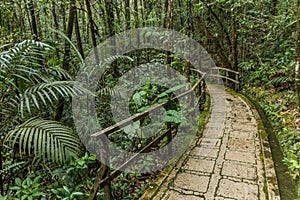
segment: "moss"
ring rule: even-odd
[[[204,128],[207,123],[208,119],[209,114],[210,116],[211,109],[210,111],[211,107],[211,103],[209,94],[207,94],[206,98],[206,102],[204,106],[204,110],[202,112],[198,123],[198,127],[197,136],[201,136]]]

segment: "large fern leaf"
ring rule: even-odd
[[[14,110],[18,110],[22,117],[24,113],[27,110],[30,114],[32,106],[40,110],[42,105],[46,106],[54,102],[59,100],[59,97],[64,97],[64,98],[81,95],[88,94],[92,95],[92,93],[83,87],[75,81],[53,81],[55,82],[44,83],[40,83],[26,89],[24,93],[20,93],[8,102],[8,107],[4,108],[2,112],[6,111],[6,113]]]
[[[78,157],[82,150],[82,144],[80,140],[76,134],[74,134],[73,130],[55,121],[32,118],[8,133],[4,140],[5,143],[12,148],[17,149],[20,155],[33,155],[36,159],[40,159],[44,161],[50,161],[58,163],[63,163],[72,159]]]
[[[30,59],[32,58],[37,59],[37,56],[42,55],[41,52],[41,50],[48,50],[53,48],[49,45],[42,42],[31,40],[25,40],[25,41],[18,43],[7,51],[0,52],[0,63],[2,67],[8,67],[9,64],[15,60],[17,60],[21,59],[26,60],[25,58],[29,58]]]
[[[288,85],[292,84],[294,80],[293,77],[289,76],[282,76],[280,77],[276,77],[269,81],[268,84],[275,86],[275,87],[281,85]]]

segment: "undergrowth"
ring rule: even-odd
[[[298,184],[298,193],[300,193],[300,127],[300,116],[299,109],[297,105],[297,96],[293,90],[289,89],[278,91],[275,87],[273,88],[262,86],[252,86],[246,85],[244,88],[244,92],[249,95],[256,99],[264,110],[270,121],[272,125],[274,133],[275,133],[285,157],[283,161],[289,168],[289,172],[292,177]]]

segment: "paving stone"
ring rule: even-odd
[[[255,119],[254,117],[244,116],[246,117],[241,117],[233,119],[233,122],[236,123],[240,124],[243,123],[248,123],[254,125],[256,124]]]
[[[201,176],[183,172],[178,174],[174,182],[175,187],[178,187],[187,190],[195,191],[199,192],[203,192],[203,193],[207,191],[208,186],[210,178],[207,176]]]
[[[212,131],[208,130],[203,133],[203,137],[208,138],[213,138],[217,139],[222,138],[224,133],[221,131]]]
[[[220,117],[214,117],[211,121],[207,126],[207,128],[214,127],[218,127],[222,128],[221,130],[225,127],[225,123],[224,123],[226,120],[225,116],[224,118]]]
[[[240,182],[236,182],[226,179],[222,179],[220,182],[217,194],[219,196],[230,198],[233,198],[241,200],[254,200],[259,199],[258,194],[258,186],[256,185]]]
[[[227,160],[238,161],[242,162],[255,164],[256,163],[255,154],[253,152],[245,151],[228,150],[227,151],[225,155],[225,159]]]
[[[191,155],[196,156],[202,157],[215,158],[217,157],[219,149],[217,148],[213,148],[205,146],[200,146],[202,147],[196,147],[191,151]]]
[[[226,107],[220,107],[218,108],[217,108],[213,111],[216,113],[226,113]]]
[[[268,179],[276,180],[275,172],[271,174],[265,171],[266,167],[260,158],[261,154],[261,144],[258,131],[258,127],[256,119],[252,111],[246,103],[240,97],[227,93],[221,88],[210,85],[208,85],[208,89],[211,96],[211,108],[212,110],[209,121],[206,125],[201,139],[199,138],[192,151],[189,151],[189,155],[184,156],[187,161],[180,161],[184,164],[175,168],[171,174],[162,185],[153,200],[178,200],[196,200],[200,199],[211,200],[265,200],[269,194],[269,199],[280,199],[279,194],[278,186],[271,183],[265,184]],[[265,159],[266,162],[272,163],[272,160]],[[174,183],[170,184],[173,179]],[[266,173],[267,180],[265,178]]]
[[[208,128],[205,130],[210,131],[219,132],[223,132],[224,128],[225,127],[221,125],[219,126],[210,126],[210,124],[207,125]]]
[[[224,121],[225,123],[225,117],[224,119],[220,118],[217,118],[217,116],[214,120],[214,121],[209,122],[207,126],[208,127],[224,127],[225,125]]]
[[[255,180],[257,177],[256,173],[257,173],[256,167],[255,167],[251,165],[247,165],[239,163],[233,162],[225,162],[223,165],[223,167],[221,173],[224,176],[228,176],[238,178],[253,180]]]
[[[228,142],[228,148],[234,150],[246,150],[244,151],[250,150],[248,151],[254,152],[255,148],[254,140],[250,140],[237,138],[230,138]]]
[[[169,191],[160,199],[167,200],[204,200],[204,198],[197,196],[192,195],[188,195],[180,194],[179,192],[173,191]]]
[[[232,126],[233,130],[249,131],[257,131],[257,126],[256,126],[252,124],[250,125],[246,123],[241,124],[237,123],[233,123]]]
[[[235,200],[237,199],[229,198],[219,197],[215,197],[214,200]]]
[[[253,139],[254,137],[254,133],[253,131],[249,132],[245,131],[240,131],[234,130],[230,132],[230,137],[235,138],[249,139]]]
[[[212,138],[203,138],[200,144],[202,146],[203,144],[203,146],[218,147],[221,145],[221,141],[220,139]]]
[[[226,118],[226,113],[220,112],[212,112],[210,116],[212,120],[213,119],[215,119],[211,121],[213,122],[216,121],[215,118],[224,119]]]
[[[194,171],[202,172],[207,173],[212,173],[215,163],[216,162],[208,160],[193,158],[191,156],[183,167],[183,169]]]

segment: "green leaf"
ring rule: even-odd
[[[70,40],[68,36],[67,36],[62,32],[61,31],[50,28],[50,30],[58,34],[64,38],[71,46],[76,53],[80,61],[82,66],[86,65],[85,64],[84,59],[83,59],[81,54],[77,48],[76,47],[74,43]]]
[[[21,188],[17,186],[14,186],[9,188],[12,190],[20,190]]]
[[[3,141],[12,148],[15,148],[17,143],[19,150],[20,154],[28,155],[32,155],[32,150],[34,155],[36,159],[41,159],[45,161],[51,161],[59,163],[63,163],[75,158],[78,158],[81,151],[82,144],[78,136],[74,134],[72,129],[63,125],[60,123],[55,121],[32,118],[8,133]]]
[[[15,182],[17,186],[21,186],[22,184],[22,182],[20,178],[16,178],[15,181]]]
[[[72,195],[74,195],[75,196],[76,195],[78,196],[85,195],[81,192],[73,192]]]
[[[68,187],[67,186],[63,186],[64,190],[68,193],[70,193],[70,191]]]
[[[166,112],[166,116],[164,117],[164,121],[167,122],[177,123],[177,124],[182,122],[182,119],[181,112],[179,112],[175,110],[169,110]]]
[[[91,156],[90,154],[89,160],[91,161],[95,161],[96,159],[96,155],[92,154]]]

